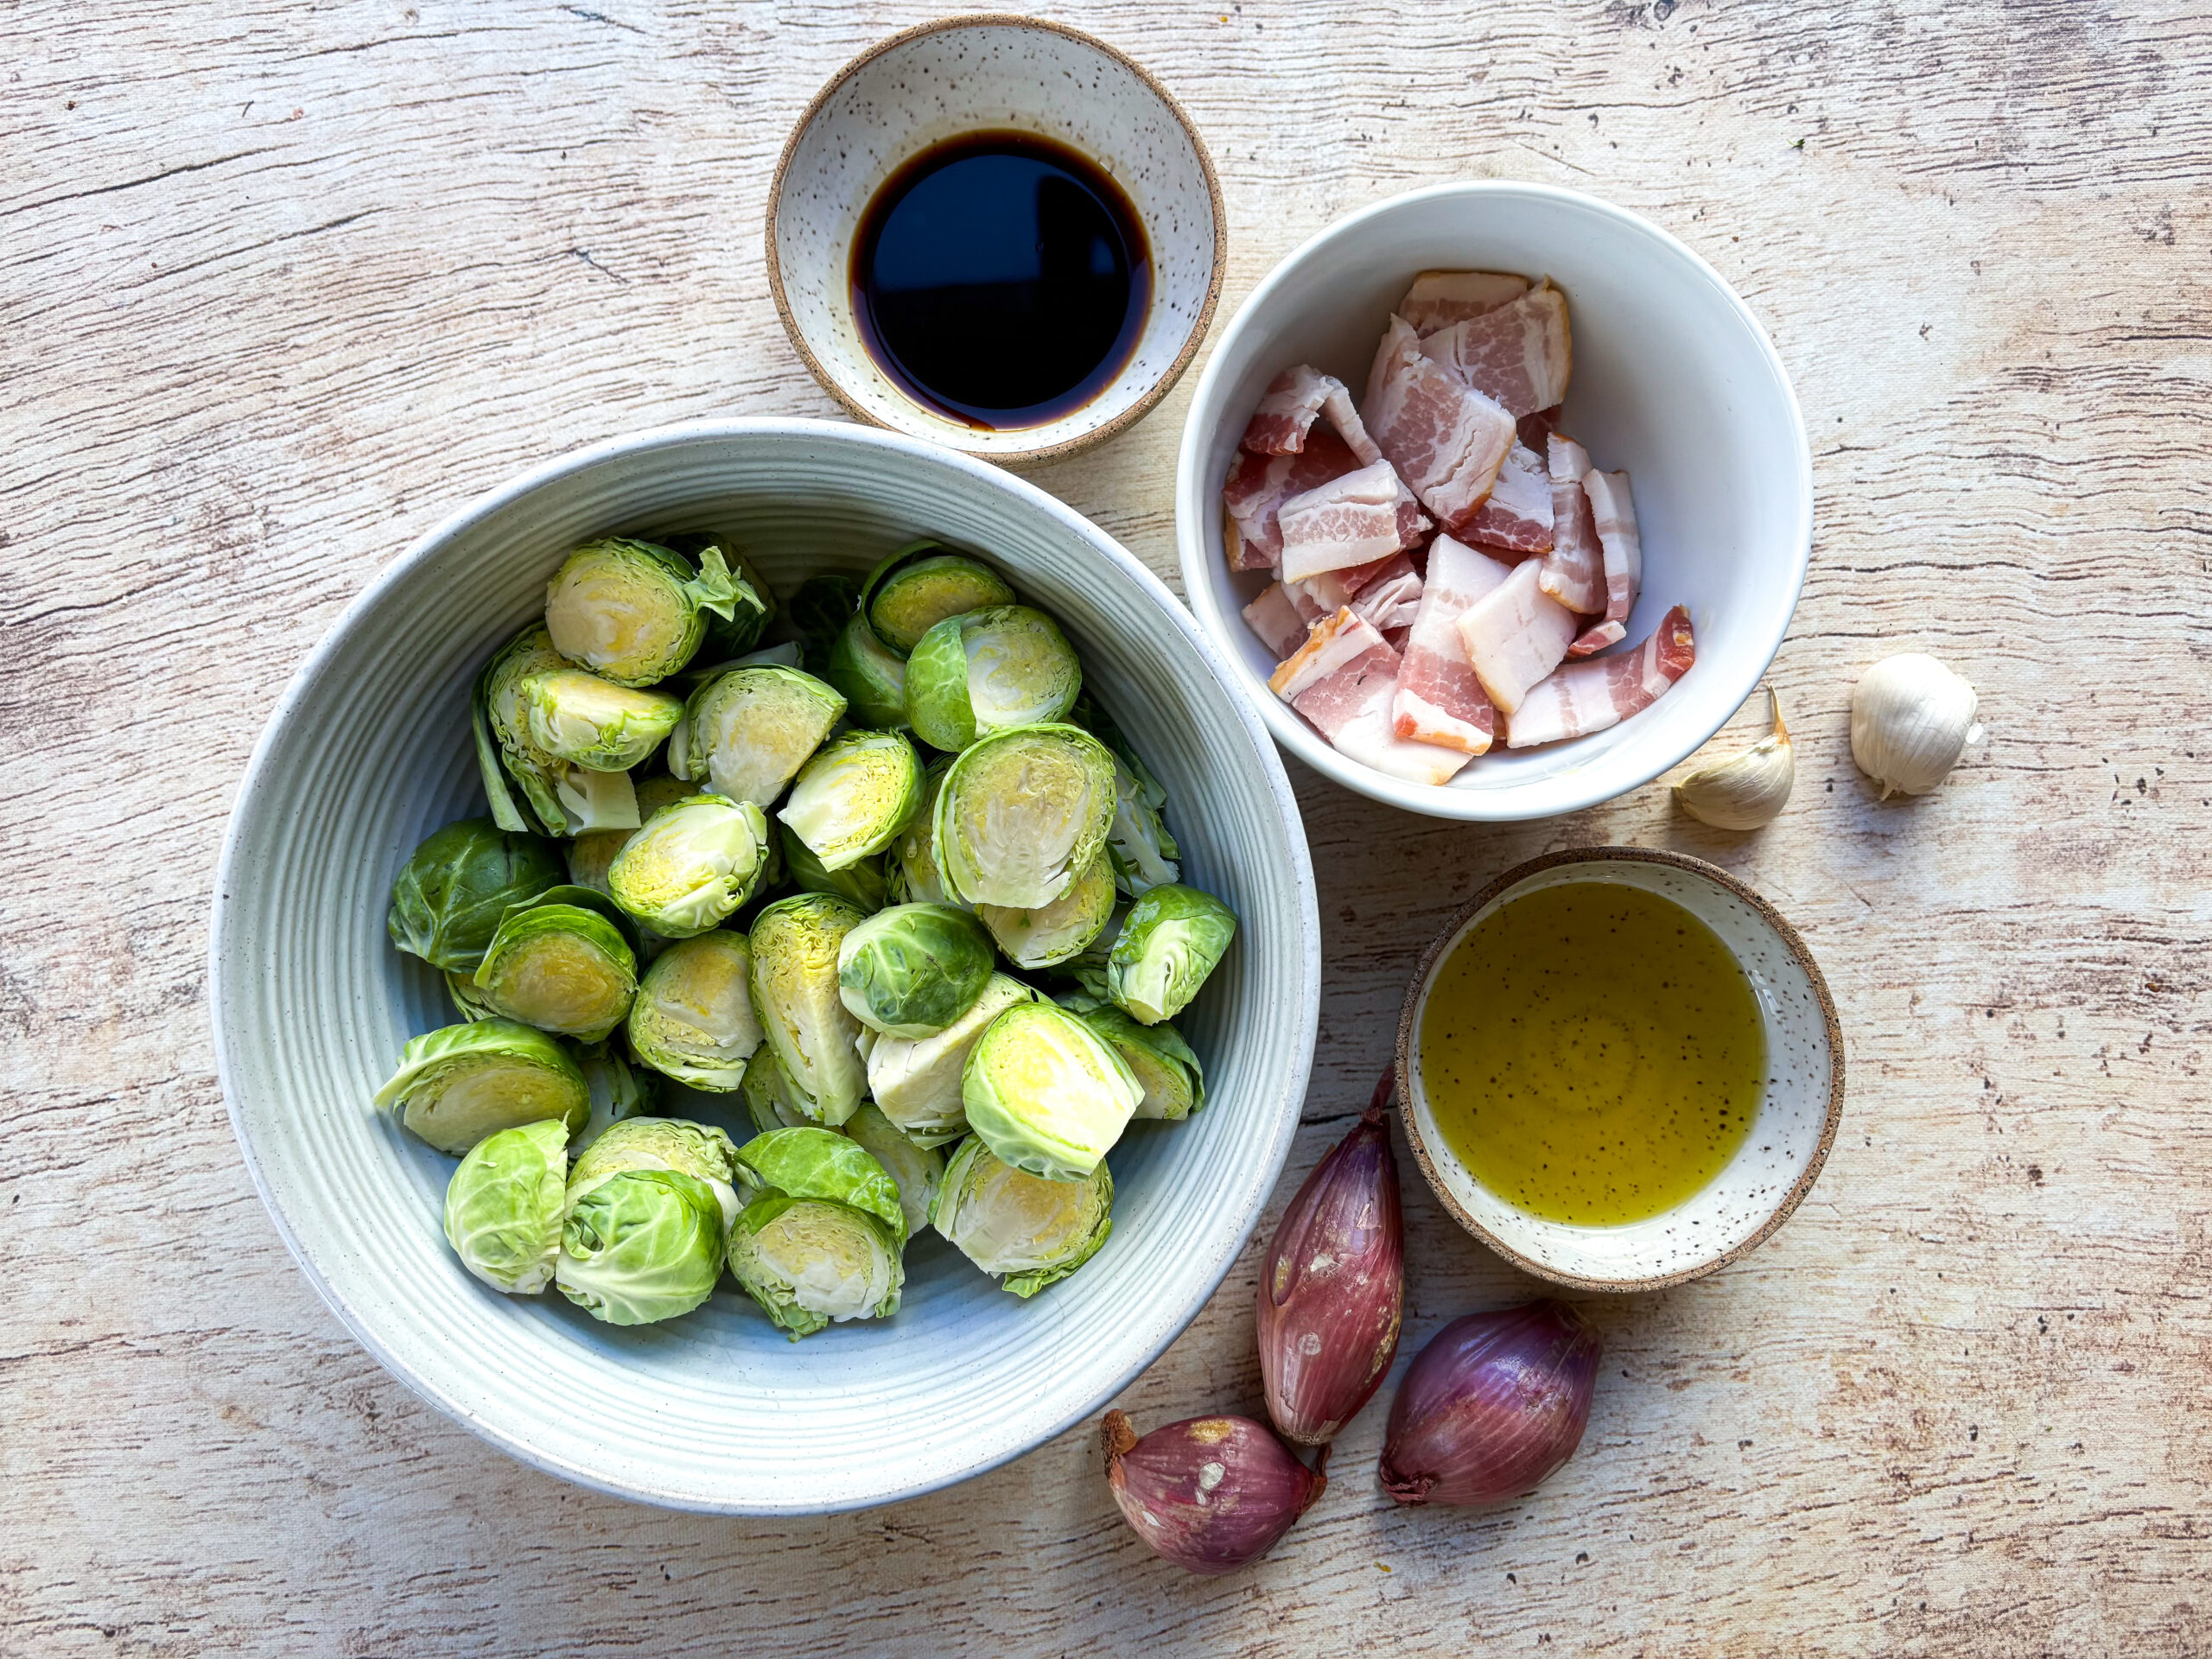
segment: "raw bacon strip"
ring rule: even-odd
[[[1503,308],[1456,324],[1420,342],[1423,355],[1444,365],[1471,387],[1503,406],[1516,418],[1562,404],[1569,377],[1571,352],[1567,303],[1562,292],[1546,283]]]
[[[1462,522],[1450,526],[1455,533],[1469,540],[1507,550],[1518,558],[1549,551],[1554,542],[1554,500],[1544,459],[1516,442],[1509,452],[1489,497]]]
[[[1332,741],[1340,753],[1374,770],[1407,781],[1433,785],[1443,785],[1469,763],[1469,754],[1436,744],[1403,741],[1395,734],[1395,677],[1378,683],[1352,719],[1341,728]]]
[[[1516,435],[1513,419],[1505,410],[1421,355],[1421,343],[1404,320],[1394,316],[1371,369],[1363,411],[1374,440],[1422,504],[1447,525],[1471,513],[1488,494]]]
[[[1398,312],[1421,338],[1509,303],[1527,291],[1529,285],[1525,277],[1505,273],[1427,270],[1417,276],[1398,308]]]
[[[1694,662],[1694,642],[1687,608],[1678,606],[1669,612],[1656,632],[1631,652],[1617,657],[1567,665],[1535,687],[1507,721],[1509,747],[1516,749],[1601,731],[1644,709],[1684,675]]]
[[[1423,580],[1414,569],[1410,561],[1402,553],[1389,563],[1394,567],[1362,587],[1351,602],[1353,611],[1384,633],[1409,627],[1416,617],[1423,590]]]
[[[1289,455],[1261,458],[1241,449],[1231,461],[1224,486],[1224,505],[1231,521],[1224,540],[1231,570],[1273,569],[1280,557],[1282,545],[1277,511],[1284,501],[1358,468],[1363,464],[1343,439],[1331,430],[1310,433],[1300,453]]]
[[[1307,433],[1332,387],[1340,393],[1344,391],[1342,383],[1304,364],[1286,370],[1271,383],[1249,422],[1240,444],[1244,450],[1261,454],[1295,454],[1302,450]]]
[[[1625,634],[1624,623],[1599,622],[1580,635],[1568,648],[1567,659],[1571,661],[1592,656],[1618,642]]]
[[[1643,559],[1628,473],[1606,474],[1592,470],[1585,476],[1584,486],[1591,502],[1596,532],[1603,550],[1606,586],[1606,601],[1603,620],[1605,624],[1625,624],[1640,593]]]
[[[1393,708],[1395,736],[1479,755],[1489,749],[1497,731],[1497,712],[1478,683],[1457,630],[1459,620],[1471,606],[1508,580],[1510,568],[1441,533],[1430,544],[1428,570],[1420,607],[1405,647]]]
[[[1346,607],[1316,626],[1306,645],[1278,668],[1269,684],[1347,757],[1393,777],[1428,784],[1444,784],[1466,763],[1466,756],[1433,746],[1402,742],[1391,733],[1391,711],[1400,664],[1398,654],[1380,632]]]
[[[1602,616],[1606,607],[1604,557],[1589,498],[1580,481],[1591,467],[1587,453],[1573,441],[1554,435],[1548,444],[1548,474],[1553,503],[1553,547],[1544,558],[1539,588],[1581,616]]]
[[[1284,581],[1303,581],[1322,572],[1368,563],[1400,551],[1408,544],[1405,533],[1401,482],[1388,461],[1380,461],[1283,502],[1277,512],[1282,545],[1281,565]]]
[[[1538,588],[1539,564],[1532,560],[1516,566],[1505,581],[1468,608],[1457,623],[1460,640],[1485,696],[1509,715],[1518,708],[1529,688],[1545,678],[1560,664],[1580,629],[1574,614]]]
[[[1309,620],[1303,616],[1284,583],[1272,583],[1242,611],[1250,628],[1279,662],[1292,654],[1308,635]]]

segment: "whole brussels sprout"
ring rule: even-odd
[[[588,543],[569,554],[548,585],[544,621],[553,645],[562,656],[621,686],[648,686],[684,667],[702,643],[708,616],[733,620],[743,590],[747,606],[758,606],[758,598],[731,572],[718,547],[705,547],[697,571],[682,555],[658,543],[613,537]]]
[[[970,1137],[957,1147],[945,1170],[932,1211],[932,1227],[982,1271],[1001,1279],[1004,1289],[1024,1299],[1076,1271],[1103,1246],[1110,1234],[1113,1187],[1110,1172],[1103,1162],[1083,1180],[1047,1179],[1012,1166],[996,1157],[979,1138]]]
[[[941,757],[925,769],[915,813],[884,853],[887,899],[893,903],[962,904],[944,887],[934,855],[934,808],[950,760]]]
[[[944,1168],[944,1155],[938,1150],[917,1146],[893,1124],[875,1105],[864,1103],[844,1127],[844,1132],[877,1160],[895,1184],[908,1237],[925,1226]]]
[[[1111,1001],[1142,1024],[1152,1025],[1171,1018],[1190,1002],[1224,954],[1236,931],[1236,916],[1218,899],[1187,886],[1171,884],[1150,889],[1131,906],[1109,957],[1105,989]]]
[[[655,1323],[686,1313],[708,1300],[721,1273],[726,1230],[721,1204],[707,1181],[658,1167],[619,1173],[569,1202],[554,1281],[565,1297],[604,1322],[626,1325]]]
[[[607,873],[610,890],[622,909],[652,931],[671,938],[687,938],[712,930],[750,898],[759,885],[768,849],[766,821],[759,806],[716,795],[695,795],[658,810],[619,852]]]
[[[772,1048],[764,1045],[747,1066],[741,1087],[748,1114],[757,1131],[764,1133],[779,1128],[806,1126],[819,1118],[818,1107],[792,1083]]]
[[[777,614],[774,593],[741,550],[738,539],[726,532],[680,532],[658,537],[661,543],[702,568],[710,546],[721,555],[731,574],[737,590],[729,618],[709,610],[701,652],[731,658],[753,651]]]
[[[877,565],[861,590],[860,611],[880,642],[903,659],[930,629],[947,618],[988,607],[1012,605],[1017,595],[1001,576],[980,562],[926,538],[909,543]]]
[[[684,702],[663,692],[626,687],[577,668],[542,669],[524,677],[515,689],[532,747],[575,766],[601,772],[625,771],[645,761],[670,734],[683,713]]]
[[[897,732],[852,731],[831,741],[805,763],[778,817],[813,852],[825,870],[832,872],[883,850],[912,817],[918,801],[922,770],[911,744]]]
[[[1142,1088],[1119,1054],[1082,1019],[1048,1001],[1019,1003],[1000,1015],[970,1052],[963,1075],[963,1103],[969,1127],[1002,1161],[1047,1179],[1071,1181],[1087,1179],[1121,1135],[1142,1097]]]
[[[858,1041],[861,1027],[840,1000],[837,971],[839,950],[847,934],[864,919],[856,907],[830,894],[801,893],[766,906],[753,920],[752,989],[766,1040],[802,1098],[811,1103],[820,1122],[834,1127],[844,1123],[866,1094],[867,1078]]]
[[[892,729],[906,727],[905,658],[884,645],[861,614],[855,613],[830,646],[822,677],[846,697],[854,716],[868,727]]]
[[[976,741],[950,765],[933,809],[933,849],[940,875],[950,893],[967,904],[1036,910],[1060,897],[1101,850],[1114,813],[1113,757],[1096,739],[1072,726],[1046,725],[1002,730]]]
[[[569,895],[596,897],[587,890],[564,887],[506,912],[472,982],[482,1003],[501,1016],[590,1043],[605,1038],[629,1011],[638,982],[634,951],[620,930],[596,909],[560,901]]]
[[[1203,1072],[1198,1058],[1173,1027],[1164,1022],[1147,1027],[1141,1025],[1115,1006],[1079,993],[1057,999],[1061,1005],[1079,1014],[1124,1060],[1145,1092],[1134,1116],[1145,1120],[1179,1122],[1204,1103]]]
[[[787,824],[779,825],[779,839],[789,878],[800,891],[826,893],[842,898],[868,914],[883,908],[887,900],[887,881],[883,855],[859,858],[835,871],[829,870]]]
[[[632,1065],[613,1042],[595,1044],[577,1052],[574,1058],[589,1088],[590,1103],[587,1122],[572,1143],[579,1155],[615,1123],[657,1112],[660,1086],[657,1075],[641,1065]]]
[[[672,944],[646,970],[627,1016],[626,1030],[632,1050],[642,1063],[669,1077],[702,1090],[723,1093],[738,1090],[763,1035],[750,993],[751,951],[745,934],[718,928]]]
[[[963,1097],[963,1076],[969,1055],[988,1028],[1010,1007],[1035,999],[1035,991],[1007,976],[994,973],[971,1007],[939,1034],[917,1039],[878,1036],[868,1056],[868,1084],[876,1103],[888,1121],[920,1147],[933,1147],[954,1141],[969,1133]]]
[[[992,976],[994,959],[990,937],[975,915],[949,906],[907,905],[883,910],[861,922],[844,936],[839,949],[837,976],[840,997],[845,1007],[864,1026],[880,1033],[903,1038],[927,1037],[940,1033],[971,1007]]]
[[[402,1125],[439,1151],[464,1154],[489,1135],[520,1124],[556,1118],[570,1135],[585,1125],[589,1106],[589,1088],[574,1060],[557,1041],[529,1026],[500,1018],[447,1027],[414,1038],[405,1045],[397,1070],[373,1097],[379,1107],[404,1102]]]
[[[582,768],[537,747],[531,740],[521,688],[533,675],[572,667],[555,649],[545,627],[533,625],[517,635],[490,660],[477,683],[471,716],[480,772],[495,823],[510,830],[537,830],[563,838],[599,830],[635,829],[639,821],[634,795],[626,773]]]
[[[630,1169],[661,1169],[690,1176],[705,1183],[715,1193],[726,1228],[741,1206],[734,1185],[737,1178],[736,1147],[723,1129],[687,1120],[638,1116],[612,1125],[577,1157],[567,1182],[567,1201],[571,1207],[600,1185]]]
[[[826,738],[847,708],[846,700],[824,682],[798,670],[766,666],[731,670],[701,683],[687,702],[685,715],[670,741],[668,768],[675,775],[709,781],[715,793],[765,808],[772,803]]]
[[[739,1150],[739,1164],[753,1197],[729,1232],[728,1262],[734,1276],[777,1325],[795,1341],[836,1321],[891,1315],[897,1311],[905,1274],[899,1255],[906,1233],[897,1185],[869,1152],[845,1136],[815,1128],[794,1128],[764,1133]]]
[[[1019,909],[985,904],[976,906],[976,913],[1008,959],[1019,967],[1034,970],[1070,960],[1085,950],[1108,925],[1115,908],[1116,891],[1115,866],[1103,848],[1059,898],[1035,909]]]
[[[824,673],[831,646],[856,610],[862,581],[849,573],[836,572],[810,578],[795,589],[784,610],[788,626],[801,646],[801,664],[810,674]]]
[[[1059,721],[1075,701],[1082,684],[1077,654],[1052,619],[1030,607],[1008,604],[947,618],[924,634],[907,659],[906,685],[907,715],[916,734],[932,747],[952,753],[963,750],[981,736],[1006,728]]]
[[[545,1120],[505,1129],[483,1139],[462,1158],[448,1183],[443,1207],[443,1230],[451,1246],[470,1274],[505,1294],[539,1294],[552,1280],[560,1245],[564,1207],[568,1131],[560,1120]]]
[[[394,883],[386,927],[394,944],[442,969],[473,975],[508,906],[533,899],[563,880],[559,855],[550,842],[532,835],[503,831],[488,817],[453,823],[435,832],[416,848]]]

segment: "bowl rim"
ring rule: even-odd
[[[1507,179],[1452,181],[1386,197],[1332,221],[1290,251],[1243,299],[1223,328],[1192,395],[1179,451],[1176,487],[1176,528],[1179,568],[1188,603],[1236,664],[1237,683],[1279,741],[1306,766],[1342,786],[1383,804],[1425,816],[1463,822],[1522,822],[1557,817],[1593,806],[1643,786],[1690,755],[1733,716],[1735,706],[1718,715],[1700,736],[1652,753],[1667,757],[1617,787],[1582,767],[1492,791],[1402,782],[1338,754],[1279,698],[1254,689],[1230,640],[1235,625],[1217,606],[1210,581],[1215,562],[1206,549],[1205,527],[1215,493],[1201,473],[1212,430],[1201,423],[1240,329],[1309,257],[1376,219],[1452,200],[1527,197],[1596,213],[1649,238],[1689,264],[1715,291],[1748,331],[1789,417],[1796,450],[1795,486],[1799,503],[1789,596],[1744,695],[1751,696],[1788,634],[1809,567],[1815,505],[1809,437],[1792,383],[1767,330],[1733,287],[1688,245],[1645,217],[1588,194],[1560,186]],[[1532,792],[1543,798],[1532,804],[1522,798]]]
[[[434,524],[377,572],[328,625],[288,680],[253,747],[233,796],[217,863],[210,905],[207,1005],[216,1077],[236,1143],[257,1196],[297,1268],[340,1325],[385,1370],[448,1418],[523,1464],[593,1491],[665,1509],[730,1515],[812,1515],[874,1508],[957,1486],[1036,1450],[1083,1422],[1127,1388],[1178,1339],[1211,1300],[1262,1217],[1294,1138],[1318,1033],[1321,958],[1317,887],[1294,790],[1265,728],[1232,696],[1267,790],[1285,824],[1292,860],[1281,878],[1289,882],[1299,916],[1295,948],[1304,993],[1292,1041],[1292,1103],[1249,1166],[1267,1173],[1251,1185],[1249,1214],[1224,1244],[1214,1268],[1193,1280],[1175,1311],[1133,1362],[1092,1386],[1083,1403],[1037,1438],[987,1453],[944,1476],[836,1504],[715,1503],[588,1469],[549,1453],[452,1399],[383,1339],[318,1268],[279,1203],[246,1125],[226,1027],[232,979],[244,972],[232,932],[231,889],[244,879],[245,832],[280,734],[359,621],[454,537],[558,479],[622,457],[688,442],[761,436],[812,440],[908,453],[1035,505],[1139,584],[1225,691],[1230,673],[1220,651],[1159,577],[1103,528],[1028,480],[987,461],[894,430],[812,417],[734,416],[663,424],[601,441],[543,461],[480,493]]]
[[[801,142],[829,100],[852,78],[876,59],[934,33],[985,27],[1027,29],[1052,34],[1099,52],[1134,74],[1161,103],[1190,142],[1205,181],[1214,237],[1214,251],[1205,297],[1178,356],[1129,406],[1107,423],[1088,432],[1042,446],[1022,448],[973,448],[942,440],[923,440],[987,459],[1024,465],[1063,458],[1116,436],[1151,412],[1183,377],[1208,334],[1224,283],[1228,259],[1228,219],[1219,176],[1199,130],[1179,102],[1160,80],[1126,53],[1097,36],[1052,20],[1010,13],[961,14],[908,27],[881,40],[851,59],[816,92],[792,126],[780,151],[769,184],[764,234],[764,257],[772,302],[789,340],[816,380],[855,418],[872,428],[907,434],[881,420],[844,387],[808,346],[790,305],[779,253],[778,232],[788,170]]]
[[[1535,1276],[1572,1288],[1605,1293],[1639,1293],[1669,1288],[1714,1274],[1758,1248],[1785,1223],[1819,1177],[1839,1130],[1846,1091],[1846,1059],[1840,1018],[1824,976],[1803,938],[1769,900],[1730,873],[1702,859],[1670,850],[1626,846],[1598,846],[1560,849],[1520,862],[1497,876],[1451,916],[1424,951],[1410,980],[1402,1007],[1395,1052],[1400,1120],[1416,1161],[1441,1205],[1468,1233],[1514,1266]],[[1413,1097],[1411,1058],[1415,1013],[1446,948],[1477,914],[1512,887],[1535,875],[1563,867],[1612,862],[1647,863],[1680,870],[1707,881],[1751,906],[1807,974],[1817,1002],[1831,1056],[1828,1094],[1821,1139],[1806,1165],[1762,1225],[1749,1237],[1706,1261],[1665,1274],[1617,1279],[1576,1274],[1541,1263],[1515,1249],[1468,1213],[1448,1189],[1419,1130]]]

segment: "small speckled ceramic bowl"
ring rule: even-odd
[[[1522,863],[1492,881],[1447,925],[1421,960],[1403,1007],[1396,1050],[1402,1118],[1417,1160],[1444,1206],[1473,1235],[1519,1268],[1554,1282],[1592,1291],[1649,1291],[1715,1273],[1761,1243],[1787,1219],[1817,1177],[1836,1133],[1844,1098],[1845,1065],[1840,1024],[1822,975],[1802,938],[1766,900],[1731,875],[1701,861],[1666,851],[1619,847],[1565,850]],[[1417,1037],[1436,969],[1465,935],[1505,903],[1548,887],[1605,881],[1638,887],[1680,904],[1713,929],[1749,977],[1764,1019],[1769,1072],[1764,1096],[1743,1146],[1718,1177],[1685,1203],[1646,1221],[1619,1226],[1580,1226],[1543,1220],[1514,1206],[1478,1183],[1445,1146],[1422,1085]]]
[[[766,235],[767,269],[775,304],[794,345],[822,385],[859,419],[1000,461],[1042,461],[1071,453],[1117,434],[1145,415],[1179,378],[1205,337],[1226,267],[1226,222],[1217,180],[1204,143],[1173,98],[1141,67],[1104,42],[1059,24],[1008,15],[948,18],[893,35],[848,64],[814,99],[787,141],[772,183]],[[862,342],[851,301],[851,252],[863,213],[876,191],[901,164],[931,145],[971,131],[1013,130],[1058,139],[1100,165],[1126,193],[1143,226],[1152,257],[1151,305],[1141,333],[1122,372],[1090,402],[1040,425],[996,431],[974,427],[918,403],[880,369]]]

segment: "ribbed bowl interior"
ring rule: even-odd
[[[1106,535],[1046,494],[989,466],[899,436],[823,422],[725,422],[645,432],[547,466],[468,509],[417,543],[353,605],[300,671],[263,735],[240,793],[217,887],[211,982],[219,1067],[241,1148],[281,1231],[321,1295],[381,1362],[462,1423],[538,1467],[654,1503],[732,1513],[800,1513],[860,1507],[944,1486],[1027,1451],[1097,1408],[1155,1357],[1200,1309],[1249,1234],[1286,1155],[1311,1063],[1318,1001],[1318,921],[1304,836],[1282,767],[1214,650],[1166,590]],[[545,581],[566,550],[598,534],[709,526],[733,529],[779,591],[830,568],[863,569],[904,539],[928,533],[984,553],[1076,640],[1089,683],[1160,776],[1188,880],[1224,898],[1242,922],[1232,951],[1179,1024],[1205,1064],[1207,1104],[1184,1125],[1135,1125],[1110,1158],[1116,1189],[1111,1241],[1080,1273],[1027,1303],[1006,1294],[929,1233],[911,1247],[902,1312],[788,1343],[726,1279],[708,1306],[667,1325],[626,1331],[598,1324],[559,1297],[503,1298],[467,1276],[442,1241],[439,1211],[452,1160],[415,1141],[369,1102],[408,1037],[452,1020],[436,976],[389,945],[384,923],[390,881],[423,836],[482,806],[467,737],[468,687],[485,657],[540,609]]]

